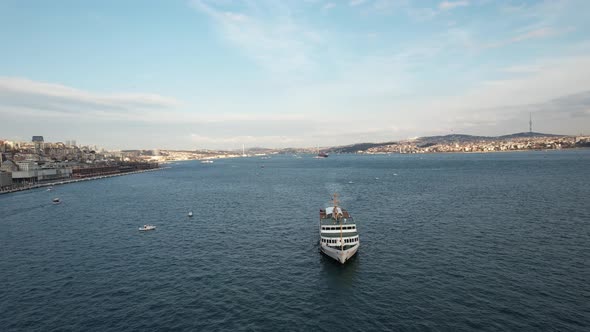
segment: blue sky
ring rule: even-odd
[[[437,134],[458,133],[496,135],[528,130],[528,114],[532,113],[535,131],[569,134],[590,132],[590,4],[587,0],[521,1],[463,0],[445,1],[373,0],[321,1],[187,0],[147,1],[52,1],[0,0],[0,138],[29,140],[31,135],[43,135],[50,141],[76,140],[109,148],[232,149],[245,146],[290,147],[339,145],[370,141],[385,141]]]

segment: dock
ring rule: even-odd
[[[5,190],[0,190],[0,195],[5,194],[28,190],[46,187],[50,187],[72,183],[95,180],[114,177],[149,172],[163,170],[171,167],[159,167],[157,168],[147,169],[128,172],[112,174],[104,175],[82,178],[70,179],[66,179],[58,181],[52,182],[38,183],[16,188]]]

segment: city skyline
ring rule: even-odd
[[[535,131],[568,135],[587,134],[590,127],[590,24],[585,17],[590,8],[588,1],[511,1],[499,3],[484,0],[430,1],[359,0],[343,1],[176,1],[114,1],[90,2],[63,1],[58,3],[9,1],[0,4],[0,124],[0,138],[28,141],[32,135],[42,135],[49,141],[75,140],[112,149],[240,149],[242,145],[277,148],[290,147],[335,146],[361,142],[382,142],[413,137],[457,133],[494,136],[528,131],[531,116]]]

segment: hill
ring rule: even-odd
[[[365,151],[372,148],[377,148],[383,146],[405,144],[412,142],[418,147],[423,148],[440,144],[449,144],[454,143],[458,144],[480,142],[489,142],[501,140],[507,140],[525,138],[562,137],[563,135],[550,134],[534,132],[523,132],[506,135],[498,136],[478,136],[463,134],[453,134],[445,135],[420,137],[411,141],[406,140],[402,141],[394,141],[379,143],[359,143],[350,145],[333,147],[327,150],[330,153],[355,153],[359,151]]]

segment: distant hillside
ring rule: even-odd
[[[522,132],[513,134],[500,136],[477,136],[462,134],[454,134],[435,136],[427,136],[418,138],[414,140],[415,144],[420,147],[427,147],[439,144],[458,143],[476,142],[502,140],[531,137],[559,137],[564,135],[549,134],[533,132]],[[355,153],[359,151],[365,151],[371,148],[379,147],[389,145],[395,145],[406,141],[375,143],[361,143],[345,146],[333,147],[328,150],[331,153]]]
[[[350,145],[337,147],[333,147],[329,149],[328,150],[329,153],[355,153],[358,151],[365,151],[368,149],[385,145],[388,145],[397,144],[397,142],[386,142],[382,143],[361,143]]]
[[[420,137],[415,140],[419,146],[432,145],[441,143],[458,142],[468,142],[486,140],[491,139],[491,137],[481,136],[476,136],[461,134],[449,134],[451,135],[437,136],[432,136]]]
[[[496,138],[507,139],[516,138],[537,137],[558,137],[563,136],[565,135],[549,134],[534,132],[520,132],[522,133],[518,133],[507,135],[499,136]]]
[[[461,142],[486,141],[500,140],[520,138],[533,137],[558,137],[563,135],[548,134],[533,132],[522,132],[508,135],[496,136],[477,136],[461,134],[455,134],[440,136],[434,136],[420,137],[415,141],[422,143],[438,143]]]

